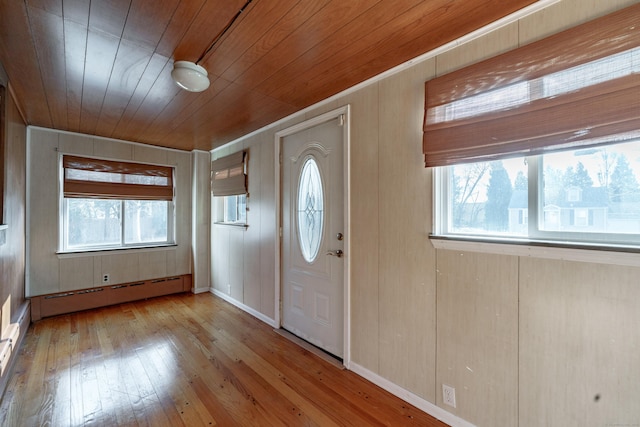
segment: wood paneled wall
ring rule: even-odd
[[[28,314],[29,305],[25,297],[25,221],[26,217],[25,200],[26,174],[25,170],[26,158],[26,127],[8,89],[6,95],[1,101],[5,104],[5,155],[0,157],[5,159],[4,176],[4,201],[3,206],[4,214],[0,215],[8,228],[2,231],[4,235],[4,242],[0,244],[0,312],[2,340],[10,323],[17,323],[20,317]],[[0,397],[4,391],[9,370],[0,373]],[[2,65],[0,63],[0,83],[10,87],[10,82],[7,82]],[[26,333],[27,322],[21,325],[20,336],[20,342]],[[13,352],[9,364],[13,363],[17,352]]]
[[[273,196],[274,171],[273,148],[275,131],[348,103],[351,107],[351,317],[351,362],[424,401],[479,426],[546,426],[626,424],[640,423],[640,335],[634,332],[640,320],[635,302],[640,301],[639,268],[610,266],[433,249],[428,237],[432,222],[432,183],[430,170],[424,169],[420,150],[424,82],[431,78],[500,53],[635,3],[631,0],[563,0],[547,8],[377,82],[320,105],[283,123],[236,142],[213,156],[251,147],[254,163],[256,151],[270,154],[259,156],[260,166],[252,166],[249,179],[261,181],[260,193],[251,188],[250,215],[264,216],[276,206]],[[219,229],[212,232],[212,286],[269,318],[273,315],[273,270],[262,268],[259,282],[255,275],[258,263],[271,262],[276,229],[269,216],[259,239],[247,238],[249,232]],[[442,404],[442,383],[456,388],[457,409]],[[229,279],[236,268],[244,269],[237,282]],[[258,302],[256,292],[270,296]]]
[[[274,285],[275,261],[276,217],[274,154],[274,136],[268,133],[256,135],[216,151],[211,159],[215,159],[240,150],[248,150],[248,169],[247,228],[216,224],[212,224],[211,243],[211,267],[212,287],[217,292],[261,314],[264,318],[273,320],[275,316],[275,289]],[[212,198],[212,222],[222,221],[222,198]]]
[[[28,166],[29,180],[27,205],[29,210],[27,235],[29,263],[27,274],[27,296],[32,296],[102,286],[102,274],[110,274],[110,283],[116,284],[191,273],[192,253],[192,162],[191,153],[107,139],[40,128],[29,128],[28,147]],[[175,166],[176,197],[175,201],[176,235],[177,246],[149,251],[139,250],[57,255],[59,228],[58,220],[59,204],[59,153],[65,153],[98,157],[119,160],[129,160]],[[206,239],[206,229],[202,239]]]

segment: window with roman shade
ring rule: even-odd
[[[60,227],[61,233],[60,252],[76,252],[147,247],[170,245],[175,243],[174,228],[174,167],[121,161],[97,159],[63,154],[61,161],[63,174],[62,185]]]
[[[247,194],[246,151],[240,151],[233,154],[214,160],[211,165],[211,188],[214,196],[227,196]]]
[[[64,198],[103,199],[112,199],[125,200],[129,199],[142,200],[172,200],[174,195],[173,182],[173,167],[96,159],[67,155],[63,155],[63,162],[64,177],[63,186]]]
[[[640,134],[640,3],[614,13],[476,64],[426,82],[423,149],[426,167],[492,160],[501,158],[541,154],[553,151],[591,147],[635,139]]]
[[[426,82],[423,150],[426,167],[433,167],[435,186],[433,236],[475,241],[484,241],[627,251],[640,249],[640,30],[640,3],[506,53]]]

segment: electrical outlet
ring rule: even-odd
[[[230,296],[231,292],[231,286],[232,285],[228,284],[227,288],[227,292]]]
[[[443,403],[453,407],[456,408],[455,388],[444,384],[442,385],[443,395]]]
[[[105,283],[109,283],[110,279],[110,275],[108,274],[103,274],[102,282]]]

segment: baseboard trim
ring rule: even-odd
[[[428,414],[453,427],[477,427],[463,419],[456,416],[426,400],[406,390],[385,378],[351,361],[349,368],[350,370],[389,392],[401,399],[415,406]]]
[[[278,328],[275,320],[268,317],[254,309],[236,300],[228,295],[213,288],[210,288],[210,292],[216,296],[226,301],[235,306],[248,313],[274,328]]]

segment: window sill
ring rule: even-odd
[[[214,225],[219,226],[231,227],[238,228],[242,228],[246,229],[250,226],[248,224],[244,223],[234,223],[218,222],[214,222]]]
[[[90,249],[74,251],[60,251],[56,253],[59,259],[80,257],[99,256],[117,253],[153,252],[155,251],[172,250],[177,248],[177,244],[164,244],[164,245],[136,247],[105,249]]]
[[[547,241],[539,241],[480,238],[468,236],[449,236],[431,235],[430,240],[435,248],[458,251],[479,252],[502,255],[525,256],[530,257],[605,264],[627,266],[640,266],[640,248],[628,246],[603,246],[580,244],[572,244]]]

